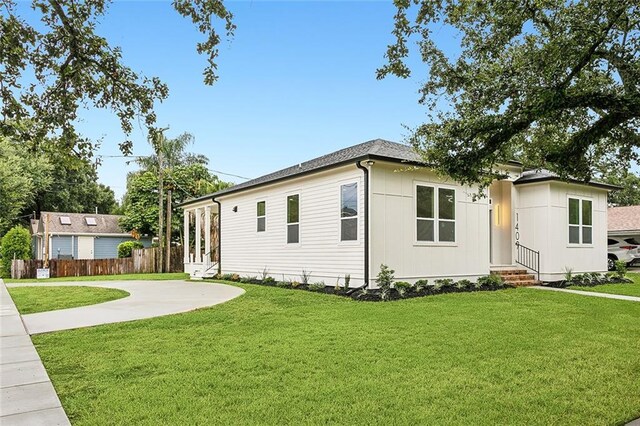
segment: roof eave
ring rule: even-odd
[[[594,187],[610,191],[622,189],[622,187],[615,185],[608,184],[597,182],[587,182],[571,179],[573,180],[564,180],[558,177],[548,176],[544,177],[524,180],[518,180],[514,181],[514,185],[519,185],[539,183],[553,181],[582,185]]]

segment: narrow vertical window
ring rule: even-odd
[[[435,226],[434,203],[435,196],[433,187],[423,186],[418,185],[416,188],[416,217],[417,241],[431,242],[435,241]]]
[[[299,243],[299,194],[287,196],[287,243]]]
[[[582,244],[592,244],[592,225],[593,227],[592,218],[592,201],[583,199],[581,202],[582,236]]]
[[[358,198],[357,183],[348,184],[342,185],[340,190],[341,194],[341,207],[340,211],[341,231],[341,241],[355,241],[358,237]]]
[[[569,244],[580,244],[580,200],[573,198],[569,198]]]
[[[438,188],[438,240],[442,242],[455,242],[455,191],[452,189]]]
[[[264,232],[266,229],[266,202],[264,201],[260,201],[258,202],[257,203],[257,232]]]

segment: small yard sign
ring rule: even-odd
[[[37,271],[37,279],[48,279],[50,276],[50,269],[48,268],[38,268]]]

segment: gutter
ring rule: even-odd
[[[218,275],[221,275],[221,229],[222,231],[221,222],[221,218],[222,212],[221,207],[221,203],[213,197],[211,201],[217,204],[218,208],[218,248],[217,246],[218,254]]]
[[[361,169],[364,174],[364,285],[353,290],[348,293],[349,294],[368,287],[369,283],[369,217],[369,169],[361,164],[361,161],[357,161],[355,164],[357,168]]]

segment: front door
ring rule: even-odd
[[[77,238],[78,242],[78,259],[94,259],[94,237],[80,236]]]

